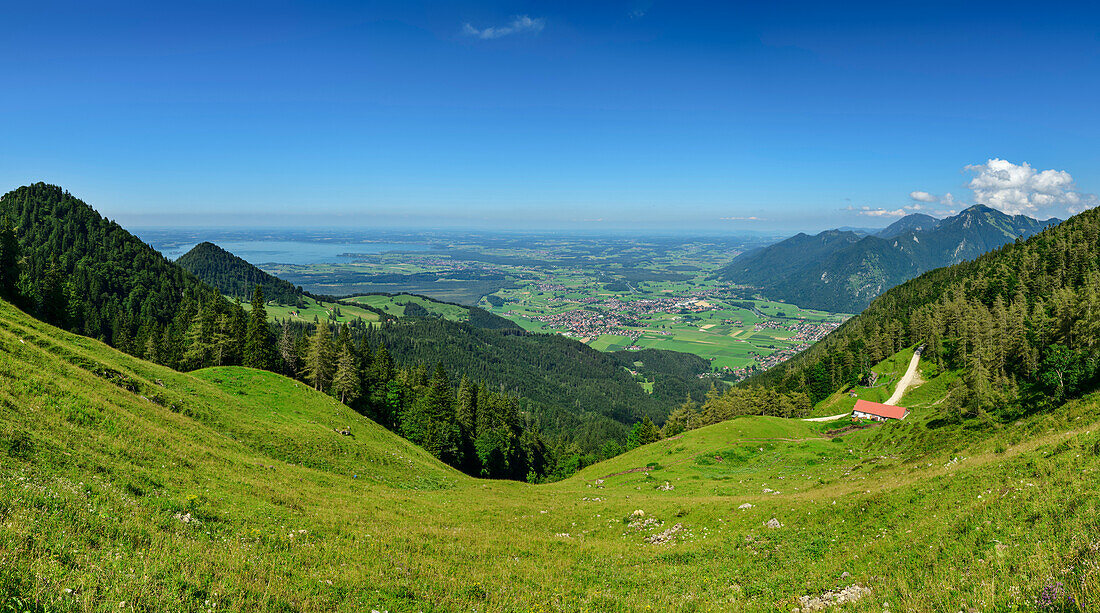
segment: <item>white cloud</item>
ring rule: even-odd
[[[1077,192],[1072,176],[1068,172],[1052,169],[1039,171],[1026,162],[1018,165],[1002,159],[994,158],[983,164],[967,165],[964,170],[975,174],[967,185],[974,192],[975,202],[987,205],[1009,214],[1025,214],[1034,216],[1039,210],[1062,206],[1071,213],[1076,213],[1100,204],[1100,200],[1095,194]]]
[[[536,33],[542,31],[545,25],[544,19],[540,18],[534,18],[525,15],[516,17],[507,25],[494,27],[492,26],[481,29],[476,28],[467,22],[463,26],[463,34],[471,36],[485,40],[495,39],[514,34],[526,32]]]
[[[937,196],[928,192],[922,191],[912,191],[909,195],[911,199],[920,202],[929,203],[933,203],[939,200]]]
[[[883,208],[873,208],[865,206],[858,209],[851,207],[847,210],[853,210],[860,215],[874,217],[902,217],[910,213],[904,208],[901,208],[890,210]]]
[[[732,221],[760,221],[761,218],[754,216],[732,216],[728,217],[724,217],[720,218],[721,220]]]

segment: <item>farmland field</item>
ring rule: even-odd
[[[782,358],[834,328],[844,319],[841,315],[800,309],[792,305],[754,298],[749,292],[716,284],[701,276],[689,283],[641,282],[628,291],[607,291],[605,287],[593,288],[582,279],[556,278],[557,283],[529,282],[517,289],[503,290],[494,295],[497,305],[485,298],[480,306],[515,321],[529,330],[560,333],[575,337],[600,350],[611,351],[623,349],[662,349],[692,353],[711,360],[715,370],[736,372],[757,364],[770,365],[772,356]]]

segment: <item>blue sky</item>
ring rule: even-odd
[[[1095,205],[1100,186],[1100,125],[1095,110],[1100,89],[1100,18],[1090,5],[988,3],[594,2],[377,2],[0,3],[5,28],[0,40],[0,190],[39,180],[60,184],[123,224],[370,226],[806,230],[845,225],[880,226],[910,211],[944,214],[983,199],[1007,211],[1048,218]]]

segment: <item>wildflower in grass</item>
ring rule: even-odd
[[[1036,606],[1041,611],[1059,612],[1068,611],[1075,609],[1075,601],[1074,597],[1066,592],[1064,584],[1061,581],[1056,583],[1049,583],[1043,587],[1036,599]]]

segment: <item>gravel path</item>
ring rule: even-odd
[[[814,422],[822,422],[831,421],[845,417],[851,414],[849,412],[839,414],[837,415],[824,417],[810,418],[805,418],[801,421]]]
[[[893,394],[884,404],[896,406],[896,403],[900,401],[904,393],[911,383],[916,373],[916,370],[921,354],[920,348],[914,354],[910,362],[908,369],[899,382]]]

